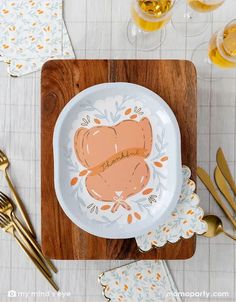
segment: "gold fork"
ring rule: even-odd
[[[11,199],[6,195],[2,192],[0,192],[0,213],[3,213],[13,220],[12,221],[12,222],[19,233],[23,235],[30,243],[35,249],[39,255],[48,265],[55,273],[57,273],[57,269],[56,268],[50,260],[43,255],[41,248],[36,241],[31,235],[24,227],[18,219],[15,214],[14,209],[14,205]]]
[[[10,217],[2,213],[0,213],[0,218],[1,220],[9,223],[9,227],[11,227],[11,225],[20,237],[22,241],[27,247],[27,248],[31,254],[37,261],[41,266],[45,272],[49,277],[52,277],[52,275],[51,273],[39,256],[27,240],[24,236],[20,231],[16,224],[13,221]]]
[[[11,191],[14,197],[15,202],[29,230],[33,236],[34,237],[36,237],[33,227],[27,214],[26,210],[22,201],[20,197],[15,189],[9,176],[7,172],[7,168],[8,168],[10,164],[9,160],[5,154],[0,150],[0,170],[2,170],[7,181]]]
[[[33,262],[37,268],[44,276],[49,282],[53,287],[54,289],[58,291],[59,289],[55,282],[53,281],[51,277],[48,276],[40,262],[39,260],[38,262],[38,258],[35,258],[34,251],[33,253],[31,249],[30,251],[30,247],[27,243],[27,248],[23,243],[18,237],[16,233],[16,229],[12,221],[7,215],[0,213],[0,228],[1,228],[6,232],[12,235],[20,246],[28,256]]]

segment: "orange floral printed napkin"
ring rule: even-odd
[[[134,262],[124,266],[119,267],[103,273],[99,276],[99,281],[103,289],[104,296],[111,302],[180,302],[181,300],[174,282],[169,270],[165,262],[157,260],[155,261],[145,261],[141,260],[141,261]]]
[[[48,60],[54,58],[73,58],[74,54],[70,42],[66,29],[63,23],[62,12],[62,0],[0,0],[0,60],[9,64],[8,71],[12,76],[19,76],[40,69],[43,63]],[[69,55],[64,55],[67,53],[69,48]]]

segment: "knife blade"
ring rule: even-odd
[[[217,164],[223,175],[229,184],[231,188],[235,195],[236,195],[236,186],[230,170],[228,164],[226,160],[222,149],[220,147],[217,151],[216,160],[217,160]]]
[[[236,203],[230,192],[228,184],[220,170],[218,166],[215,168],[214,175],[215,181],[220,191],[226,199],[234,211],[236,211]]]
[[[222,201],[218,193],[217,192],[215,187],[210,177],[206,171],[202,168],[198,167],[197,170],[197,174],[198,176],[209,191],[217,203],[221,208],[226,215],[234,226],[236,229],[236,222],[228,209]]]

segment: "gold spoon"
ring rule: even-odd
[[[206,215],[208,216],[204,216],[203,219],[207,224],[208,225],[208,229],[207,232],[204,233],[203,236],[210,238],[214,237],[220,234],[221,233],[225,234],[225,235],[234,240],[236,240],[236,237],[235,237],[224,231],[223,226],[223,224],[220,218],[214,215]]]

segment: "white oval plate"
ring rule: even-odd
[[[180,134],[179,129],[175,116],[167,104],[155,93],[141,86],[127,83],[105,83],[88,88],[77,95],[64,107],[56,123],[53,140],[54,156],[54,177],[56,194],[61,206],[69,218],[77,225],[84,230],[99,237],[120,239],[140,236],[158,224],[163,223],[176,206],[182,186],[181,167]]]

